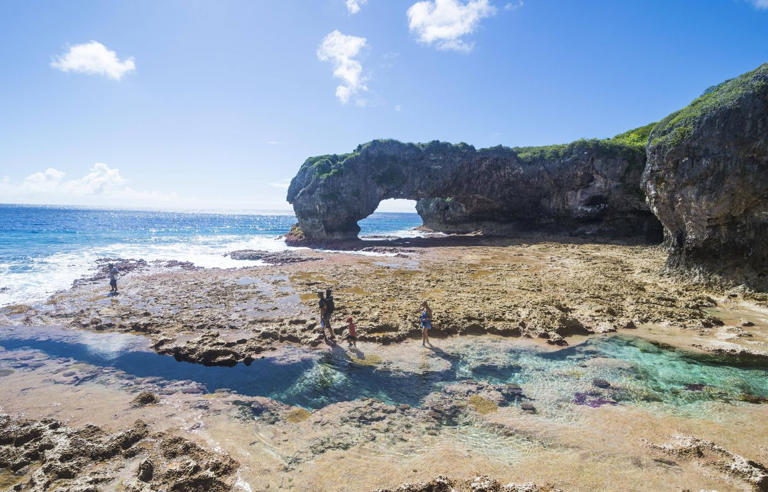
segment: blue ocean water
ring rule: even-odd
[[[35,206],[0,205],[0,306],[14,303],[39,301],[58,290],[68,288],[72,282],[94,268],[96,259],[105,257],[140,258],[147,260],[168,260],[191,261],[199,266],[224,268],[250,264],[230,259],[223,254],[240,249],[282,250],[288,247],[277,237],[288,232],[296,217],[290,214],[253,214],[193,213],[62,208]],[[412,235],[414,227],[421,225],[421,218],[416,213],[376,213],[360,222],[361,235]]]

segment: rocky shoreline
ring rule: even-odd
[[[715,314],[741,302],[766,310],[768,295],[748,290],[687,284],[658,274],[664,264],[663,251],[654,247],[542,237],[513,240],[500,238],[451,237],[366,245],[365,251],[385,256],[298,250],[277,254],[271,266],[233,269],[201,269],[179,262],[149,265],[142,260],[100,260],[99,269],[109,261],[118,263],[126,274],[120,281],[121,293],[113,298],[105,294],[103,272],[76,281],[70,290],[56,294],[43,304],[10,306],[0,309],[0,321],[3,325],[62,326],[95,331],[136,332],[149,336],[156,351],[190,362],[228,366],[250,362],[262,354],[288,344],[316,347],[323,343],[315,308],[315,291],[333,287],[337,298],[336,328],[341,331],[342,320],[351,315],[358,323],[361,340],[384,344],[399,343],[421,337],[416,317],[420,300],[427,299],[435,307],[435,337],[471,334],[486,334],[537,339],[555,346],[567,346],[571,338],[665,324],[698,335],[713,334],[710,345],[698,343],[701,350],[763,360],[768,352],[765,336],[738,319],[727,324]]]

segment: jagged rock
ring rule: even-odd
[[[145,260],[141,259],[105,258],[96,259],[97,269],[95,274],[77,279],[73,282],[73,287],[93,282],[104,281],[109,277],[109,265],[112,264],[116,267],[121,275],[135,271],[139,271],[148,268],[148,264]]]
[[[251,250],[247,249],[233,251],[224,255],[236,260],[259,260],[269,264],[278,265],[320,260],[322,258],[303,255],[288,251],[272,252],[261,250]]]
[[[394,489],[379,489],[374,492],[492,492],[537,492],[545,490],[555,492],[559,490],[551,486],[541,488],[532,482],[521,484],[509,484],[503,485],[497,480],[484,475],[480,475],[468,480],[455,480],[441,475],[427,482],[405,483]]]
[[[722,472],[745,481],[757,490],[763,492],[768,491],[768,470],[764,465],[745,458],[717,445],[713,442],[704,440],[691,436],[675,435],[670,443],[659,445],[645,441],[649,447],[680,458],[695,460],[706,466],[712,466]]]
[[[137,420],[132,428],[111,434],[91,424],[79,429],[72,429],[52,419],[36,420],[14,419],[7,415],[0,415],[0,470],[6,468],[18,475],[22,490],[41,491],[50,490],[114,490],[121,479],[127,458],[144,455],[144,460],[137,466],[135,483],[124,483],[126,490],[150,490],[227,491],[233,487],[237,463],[228,456],[211,453],[183,438],[160,433],[151,434],[146,423]],[[157,441],[160,452],[154,451]]]
[[[663,224],[670,253],[667,265],[671,269],[690,273],[706,278],[713,274],[728,281],[747,284],[758,289],[768,288],[768,142],[768,63],[757,69],[709,89],[687,107],[665,118],[652,131],[647,151],[648,161],[643,177],[643,185],[651,208]]]
[[[408,144],[390,140],[377,140],[359,146],[351,154],[318,156],[307,159],[290,185],[287,198],[294,208],[299,224],[287,237],[288,242],[306,243],[355,239],[360,229],[356,222],[374,212],[381,200],[389,198],[420,199],[417,209],[429,227],[439,231],[481,231],[498,234],[529,230],[661,239],[661,227],[650,212],[640,189],[640,178],[645,161],[644,142],[640,137],[640,145],[627,143],[626,135],[606,140],[583,140],[566,145],[510,149],[501,146],[477,150],[470,145],[435,142],[424,144]],[[645,136],[649,126],[636,130]]]
[[[138,479],[144,482],[148,482],[152,479],[154,471],[154,466],[149,459],[146,459],[140,463],[138,470]]]
[[[147,406],[145,405],[155,404],[159,402],[159,398],[154,394],[148,391],[143,391],[133,399],[131,403],[134,407]]]

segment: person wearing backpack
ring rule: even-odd
[[[335,342],[335,338],[331,323],[331,317],[335,309],[335,304],[331,288],[326,290],[324,302],[325,304],[325,308],[322,314],[322,323],[325,328],[327,328],[330,334],[330,339]]]

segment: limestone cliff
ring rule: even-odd
[[[768,288],[768,63],[753,71],[709,89],[687,107],[663,119],[651,133],[647,151],[648,163],[642,180],[649,204],[664,226],[666,241],[670,249],[668,268],[707,276],[713,273],[732,281],[741,282],[762,289]]]
[[[435,142],[424,144],[403,143],[391,140],[377,140],[359,146],[351,154],[318,156],[307,159],[290,185],[287,199],[293,206],[299,223],[291,235],[308,243],[355,239],[359,231],[357,222],[375,211],[380,201],[389,198],[419,199],[417,209],[427,226],[439,231],[460,232],[479,230],[493,234],[507,234],[522,231],[540,231],[573,234],[596,234],[613,237],[639,237],[651,240],[661,240],[661,227],[645,203],[640,181],[645,159],[644,145],[650,126],[606,140],[583,140],[564,145],[518,148],[497,147],[477,150],[470,145]]]

